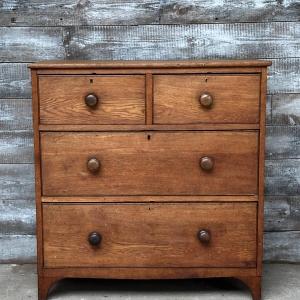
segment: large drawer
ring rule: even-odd
[[[257,131],[243,132],[227,132],[223,131],[213,132],[189,132],[126,132],[104,133],[41,133],[42,193],[46,196],[89,196],[112,195],[228,195],[257,194],[258,152],[258,135]]]
[[[153,80],[154,84],[154,124],[182,124],[217,123],[229,123],[240,124],[259,123],[260,85],[260,75],[253,75],[155,75]]]
[[[44,264],[45,268],[66,267],[256,267],[256,236],[257,224],[256,203],[199,203],[195,204],[87,204],[69,204],[63,205],[43,204],[43,238]]]
[[[120,124],[145,124],[145,75],[123,75],[93,76],[75,75],[61,76],[57,75],[53,76],[40,76],[39,77],[39,88],[40,120],[41,124]]]

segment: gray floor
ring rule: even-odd
[[[65,299],[72,300],[118,299],[127,300],[135,299],[144,300],[152,299],[175,300],[194,300],[198,299],[205,300],[242,300],[251,299],[250,293],[237,282],[233,280],[225,279],[214,280],[210,279],[206,280],[199,280],[143,281],[124,281],[102,280],[75,280],[67,280],[60,283],[53,291],[48,300],[61,300]],[[300,300],[300,265],[275,264],[273,265],[265,265],[263,285],[263,299],[268,300]],[[37,299],[37,293],[35,265],[0,265],[0,300],[14,300]]]

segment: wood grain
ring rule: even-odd
[[[296,58],[285,58],[281,59],[272,59],[272,65],[268,71],[268,94],[289,93],[300,93],[300,75],[299,77],[300,69],[300,59]]]
[[[0,147],[0,164],[5,164],[28,163],[33,163],[33,135],[32,131],[23,131],[17,130],[19,131],[0,131],[0,138],[1,142]]]
[[[0,27],[0,33],[1,41],[5,47],[0,47],[0,62],[10,62],[14,61],[19,62],[27,62],[44,59],[64,59],[65,55],[65,50],[62,37],[63,33],[63,28],[57,27]]]
[[[270,125],[272,122],[272,95],[267,95],[266,102],[266,125]]]
[[[28,1],[22,0],[17,2],[5,1],[1,7],[0,12],[0,25],[5,26],[21,26],[25,25],[34,26],[57,26],[103,24],[111,25],[112,24],[133,24],[131,25],[158,23],[159,18],[160,4],[160,0],[139,0],[135,1],[129,0],[124,1],[114,0],[88,1],[84,1],[65,0],[67,1],[56,0],[49,2],[44,0],[38,1],[30,0]]]
[[[154,75],[154,123],[159,124],[176,124],[209,123],[258,123],[259,119],[260,85],[260,75]],[[205,93],[209,93],[213,99],[213,105],[209,108],[203,107],[199,102],[199,97]]]
[[[300,188],[300,159],[281,159],[279,160],[266,160],[265,165],[266,165],[265,169],[266,175],[265,173],[266,179],[266,192],[265,190],[266,195],[287,195],[294,196],[299,194]]]
[[[31,164],[0,164],[0,200],[30,200],[34,199],[34,176],[33,172],[34,166]]]
[[[44,124],[145,124],[145,76],[39,76],[39,91],[40,123]],[[91,93],[97,95],[99,103],[96,108],[88,108],[84,101],[85,96]]]
[[[0,98],[31,98],[31,89],[30,84],[29,71],[27,68],[27,64],[23,63],[0,63]]]
[[[300,231],[300,198],[297,194],[297,196],[267,196],[265,203],[265,231],[271,232],[274,231]]]
[[[180,268],[179,267],[173,268],[114,268],[110,267],[106,268],[99,268],[53,268],[44,269],[43,276],[56,276],[60,277],[65,276],[71,278],[80,278],[89,277],[92,272],[95,278],[101,278],[105,277],[111,279],[154,279],[158,278],[165,279],[180,279],[189,278],[193,279],[199,277],[199,278],[220,277],[228,276],[233,277],[244,275],[255,276],[256,272],[255,268],[186,268],[188,267]]]
[[[32,124],[31,103],[31,99],[0,99],[0,131],[17,130],[32,130]]]
[[[291,126],[300,125],[300,94],[299,93],[295,94],[278,94],[272,95],[271,99],[272,111],[272,118],[271,122],[275,125],[289,125]]]
[[[19,264],[26,263],[36,263],[36,237],[33,235],[0,235],[0,263],[4,263],[8,264],[18,262]]]
[[[117,133],[49,133],[42,132],[41,136],[43,195],[53,196],[108,195],[216,195],[256,194],[257,190],[257,147],[258,137],[256,132],[173,132]],[[209,155],[215,160],[215,166],[212,172],[206,172],[200,169],[199,164],[200,157]],[[97,157],[101,163],[101,169],[99,174],[91,174],[86,167],[87,160],[92,157]]]
[[[158,195],[160,196],[112,196],[84,197],[42,197],[42,203],[124,203],[138,203],[167,202],[171,202],[175,203],[180,202],[249,202],[257,202],[258,200],[257,195],[250,195],[244,196],[242,195],[218,196],[166,196]]]
[[[40,140],[40,135],[38,129],[40,117],[39,96],[39,91],[38,78],[36,70],[31,70],[32,88],[32,111],[33,117],[34,139],[34,166],[35,182],[34,180],[35,188],[36,217],[37,226],[36,230],[37,242],[37,268],[38,278],[42,278],[41,277],[41,273],[43,268],[43,237],[42,226],[39,224],[43,224],[42,207],[41,199],[42,189],[41,171]],[[39,289],[40,285],[41,280],[39,279],[38,280]],[[39,297],[41,291],[39,290]]]
[[[78,59],[93,60],[97,59],[108,60],[152,60],[206,59],[239,59],[268,58],[275,59],[293,57],[299,58],[299,48],[300,22],[275,22],[273,23],[253,23],[245,25],[245,23],[221,24],[179,25],[114,26],[93,26],[65,27],[64,37],[68,46],[66,50],[66,59]]]
[[[300,231],[291,231],[289,232],[269,232],[265,233],[265,253],[264,260],[270,262],[285,262],[292,263],[299,262],[300,258],[299,250],[300,244]]]
[[[165,1],[153,0],[124,1],[114,0],[109,1],[105,0],[99,1],[80,1],[76,2],[72,0],[63,1],[57,0],[49,2],[42,0],[37,3],[33,0],[22,0],[17,2],[11,1],[5,1],[1,7],[0,12],[0,26],[49,26],[108,25],[124,24],[122,25],[161,24],[209,23],[229,23],[242,21],[247,22],[295,21],[299,21],[299,4],[297,0],[283,1],[279,2],[274,0],[266,2],[262,2],[258,0],[254,0],[247,2],[242,2],[235,0],[228,2],[220,0],[216,1],[208,0],[204,2],[200,0],[193,1],[189,0],[169,0]]]
[[[241,20],[244,22],[260,22],[283,21],[299,21],[299,2],[295,0],[289,1],[258,1],[260,0],[245,1],[233,0],[229,2],[221,0],[216,1],[212,0],[203,1],[199,0],[168,0],[162,2],[160,23],[168,24],[203,23],[223,23],[240,22]]]
[[[210,70],[215,69],[214,72],[224,72],[224,69],[219,68],[245,68],[246,71],[248,67],[254,68],[257,67],[265,67],[270,65],[271,61],[267,60],[253,59],[245,60],[237,59],[215,60],[204,59],[190,60],[141,60],[80,60],[50,60],[36,62],[29,65],[30,69],[38,69],[38,74],[42,74],[43,71],[49,72],[49,74],[58,74],[61,70],[65,74],[69,74],[75,71],[81,74],[85,74],[84,72],[91,74],[95,73],[100,74],[105,71],[114,72],[121,74],[132,71],[135,73],[141,72],[150,75],[150,74],[161,73],[161,70],[168,72],[170,68],[172,72],[178,73],[195,72],[207,73],[206,67]],[[255,69],[250,69],[250,73],[253,73]],[[236,69],[231,69],[235,72],[240,72]],[[52,69],[55,73],[50,73]]]
[[[44,263],[46,268],[61,267],[214,267],[254,267],[256,263],[256,204],[247,203],[223,204],[153,204],[95,205],[43,205],[44,227]],[[93,248],[89,245],[87,238],[91,231],[99,231],[103,237],[100,247]],[[197,237],[197,232],[202,228],[207,228],[211,233],[211,242],[207,245],[201,244]],[[52,222],[55,217],[56,222]]]
[[[267,135],[266,139],[267,147],[267,159],[300,159],[300,126],[267,126]]]
[[[260,81],[260,115],[259,123],[260,125],[259,136],[258,169],[258,199],[259,203],[257,213],[257,260],[256,258],[257,266],[257,273],[255,278],[251,277],[251,278],[245,277],[244,282],[251,288],[253,300],[260,300],[261,296],[261,276],[263,276],[262,264],[263,262],[263,242],[264,220],[264,205],[265,183],[265,139],[266,133],[265,129],[266,125],[266,110],[267,76],[267,68],[263,68],[261,72]]]
[[[81,124],[71,125],[40,125],[39,128],[40,131],[56,131],[60,132],[67,131],[77,131],[90,132],[107,131],[111,132],[134,131],[190,131],[213,130],[259,130],[259,124],[209,124],[203,123],[201,124],[188,124],[154,125],[150,124],[142,125],[113,125],[115,126],[107,125],[85,125]]]
[[[0,219],[0,235],[35,235],[35,205],[33,200],[0,200],[0,212],[1,210]]]

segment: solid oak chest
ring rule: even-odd
[[[35,154],[38,256],[39,300],[46,299],[49,287],[61,278],[72,277],[146,279],[212,277],[236,277],[248,285],[255,300],[260,299],[260,285],[262,270],[264,159],[266,72],[269,61],[101,61],[49,61],[31,65],[32,78]]]

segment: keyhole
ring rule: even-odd
[[[147,137],[148,141],[149,140],[151,139],[151,135],[148,134]]]
[[[208,78],[205,78],[205,82],[209,81],[208,80]]]
[[[93,79],[90,79],[90,84],[93,84]]]

